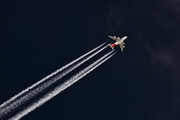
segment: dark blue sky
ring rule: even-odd
[[[1,19],[0,64],[0,74],[1,78],[0,83],[0,104],[51,73],[85,53],[106,41],[114,42],[106,36],[110,35],[114,35],[122,37],[127,35],[129,39],[125,40],[126,46],[123,53],[119,52],[108,61],[69,88],[22,119],[26,120],[39,119],[47,120],[52,119],[56,120],[59,119],[70,120],[74,119],[83,120],[139,120],[180,120],[180,99],[179,95],[180,87],[180,80],[179,71],[180,73],[179,55],[180,51],[179,47],[180,43],[180,12],[180,3],[176,0],[144,0],[122,0],[118,1],[114,0],[98,1],[86,1],[80,0],[76,1],[64,0],[59,1],[55,0],[51,1],[44,0],[28,1],[21,1],[17,0],[13,1],[0,2]],[[112,50],[107,47],[106,51]]]

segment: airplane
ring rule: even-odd
[[[121,49],[121,53],[123,51],[123,47],[124,48],[126,47],[122,45],[125,45],[124,40],[127,39],[127,36],[124,36],[124,37],[120,39],[120,37],[115,38],[117,37],[116,36],[112,37],[114,36],[107,36],[110,38],[116,41],[114,44],[109,44],[109,45],[112,49],[113,50],[114,50],[114,46],[119,45]]]

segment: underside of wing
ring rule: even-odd
[[[110,38],[116,41],[118,41],[118,37],[117,39],[115,35],[114,37],[112,36],[107,36]]]
[[[123,51],[123,46],[121,45],[120,44],[121,52]]]
[[[119,45],[121,49],[121,52],[123,52],[123,48],[125,48],[125,46],[122,46],[126,43],[122,43]]]

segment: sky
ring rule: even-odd
[[[74,119],[83,120],[97,120],[101,119],[106,120],[180,120],[180,63],[179,65],[180,57],[180,40],[180,0],[121,0],[87,1],[79,0],[75,1],[65,0],[49,0],[23,1],[17,0],[15,1],[0,1],[1,20],[0,25],[1,34],[0,37],[0,67],[0,104],[12,97],[51,73],[106,41],[111,42],[115,42],[107,37],[109,35],[122,37],[129,36],[125,41],[125,48],[123,52],[117,47],[119,51],[117,54],[85,77],[22,119],[23,120],[41,119],[46,120],[53,119],[61,119],[70,120]],[[107,53],[112,49],[106,48]]]

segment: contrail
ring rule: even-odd
[[[23,105],[32,98],[34,97],[40,93],[51,85],[58,81],[61,78],[66,75],[73,70],[91,58],[96,55],[107,47],[108,46],[106,46],[102,48],[88,57],[83,59],[83,60],[71,67],[67,70],[63,72],[60,74],[57,72],[51,76],[52,78],[48,77],[51,79],[47,79],[45,80],[47,81],[42,84],[38,86],[37,84],[37,88],[34,89],[30,91],[24,92],[27,94],[23,94],[16,99],[15,99],[8,104],[4,107],[0,108],[0,118],[7,116],[12,111],[21,107],[21,105]],[[76,62],[84,57],[88,55],[89,54],[86,54],[81,57],[75,60]],[[94,51],[103,45],[105,44],[103,44],[101,45],[95,49],[93,49]],[[89,53],[93,51],[91,51],[87,53],[91,54]],[[68,65],[70,66],[69,63]],[[71,63],[73,63],[72,61]]]
[[[8,120],[17,120],[21,118],[34,110],[38,107],[40,106],[46,102],[51,99],[58,94],[64,90],[69,87],[80,79],[82,78],[92,71],[103,63],[115,54],[117,52],[112,51],[108,53],[90,65],[84,69],[82,70],[78,73],[62,84],[57,87],[53,90],[48,93],[38,100],[37,101],[33,103],[29,106],[25,108],[21,111],[11,118]]]
[[[106,42],[102,44],[92,50],[85,54],[81,56],[75,60],[66,65],[61,68],[57,70],[51,74],[47,76],[41,80],[31,86],[24,90],[20,93],[16,95],[7,101],[0,105],[0,109],[4,107],[20,96],[25,93],[32,89],[49,78],[53,76],[66,68],[67,68],[81,59],[85,57],[93,52],[98,49],[106,43],[108,42]]]

